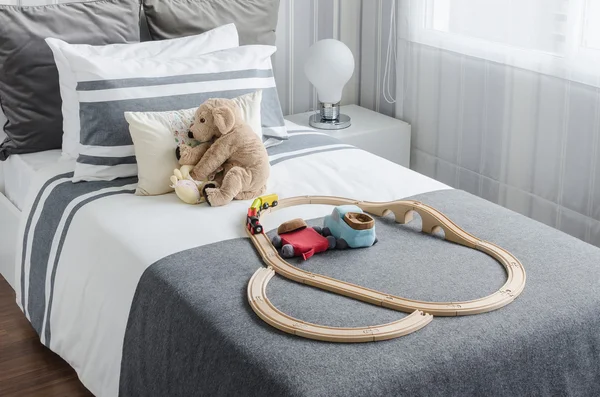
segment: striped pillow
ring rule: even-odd
[[[263,139],[270,143],[288,138],[275,84],[270,57],[276,50],[274,46],[253,45],[224,50],[202,55],[186,54],[169,60],[154,58],[138,58],[84,57],[72,52],[66,53],[71,69],[77,78],[77,92],[80,108],[80,148],[73,181],[109,180],[137,175],[137,168],[132,141],[123,112],[168,111],[196,107],[209,98],[232,98],[262,89],[263,93],[261,109]]]
[[[237,30],[234,24],[228,24],[198,35],[168,40],[150,41],[132,44],[93,45],[70,44],[62,40],[51,38],[46,38],[46,42],[52,51],[59,75],[60,91],[62,99],[63,133],[62,141],[63,157],[70,159],[76,159],[79,154],[80,128],[80,112],[76,89],[77,79],[70,67],[69,59],[65,54],[74,53],[80,58],[119,58],[128,59],[153,58],[170,59],[179,57],[183,54],[191,54],[198,55],[239,46],[239,42]]]

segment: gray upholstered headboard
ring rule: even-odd
[[[35,0],[0,0],[0,5],[11,5],[30,6],[48,4],[79,2],[92,1],[90,0],[47,0],[43,1]],[[140,4],[140,39],[143,41],[151,40],[145,16],[144,17],[143,9]],[[2,143],[7,136],[4,132],[4,125],[7,120],[0,107],[0,143]],[[4,193],[4,180],[5,180],[2,162],[0,160],[0,192]]]
[[[143,8],[140,8],[140,40],[143,41],[150,41],[151,37],[148,28],[147,22],[145,17]]]

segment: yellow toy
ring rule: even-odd
[[[261,210],[265,210],[271,207],[274,207],[278,205],[278,194],[272,194],[261,196],[255,199],[249,209],[248,208],[246,225],[248,230],[253,234],[258,233],[263,233],[263,228],[259,221],[260,214]]]

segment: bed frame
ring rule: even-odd
[[[0,273],[7,281],[14,290],[15,287],[15,261],[19,222],[21,214],[17,207],[0,192]],[[1,167],[0,172],[2,172]]]
[[[489,242],[482,240],[463,230],[438,210],[421,202],[410,200],[401,200],[390,202],[366,202],[337,197],[319,196],[306,196],[280,200],[276,206],[265,209],[258,214],[259,219],[266,214],[286,207],[309,204],[340,205],[356,205],[366,212],[380,217],[393,213],[397,223],[404,224],[412,221],[414,213],[418,213],[422,221],[422,232],[429,234],[433,234],[440,230],[444,232],[444,238],[448,241],[480,251],[490,256],[503,265],[507,275],[507,281],[497,292],[479,299],[457,302],[431,302],[412,300],[378,291],[303,270],[288,263],[280,256],[268,237],[263,233],[253,233],[251,229],[246,229],[254,245],[268,267],[257,270],[250,280],[247,291],[249,301],[252,308],[259,317],[269,324],[285,332],[312,339],[334,342],[363,342],[385,340],[408,334],[422,328],[432,320],[432,316],[458,316],[478,314],[495,310],[509,304],[523,291],[526,281],[525,270],[519,260],[508,251]],[[358,328],[345,328],[327,327],[302,321],[286,315],[273,306],[266,295],[267,284],[275,273],[295,281],[372,304],[412,314],[396,322],[377,326]]]

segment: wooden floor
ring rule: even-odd
[[[90,392],[80,383],[74,370],[63,360],[40,343],[38,336],[16,304],[14,292],[4,278],[0,275],[0,397],[19,397],[36,396],[51,397],[58,396],[62,397],[93,396]]]

